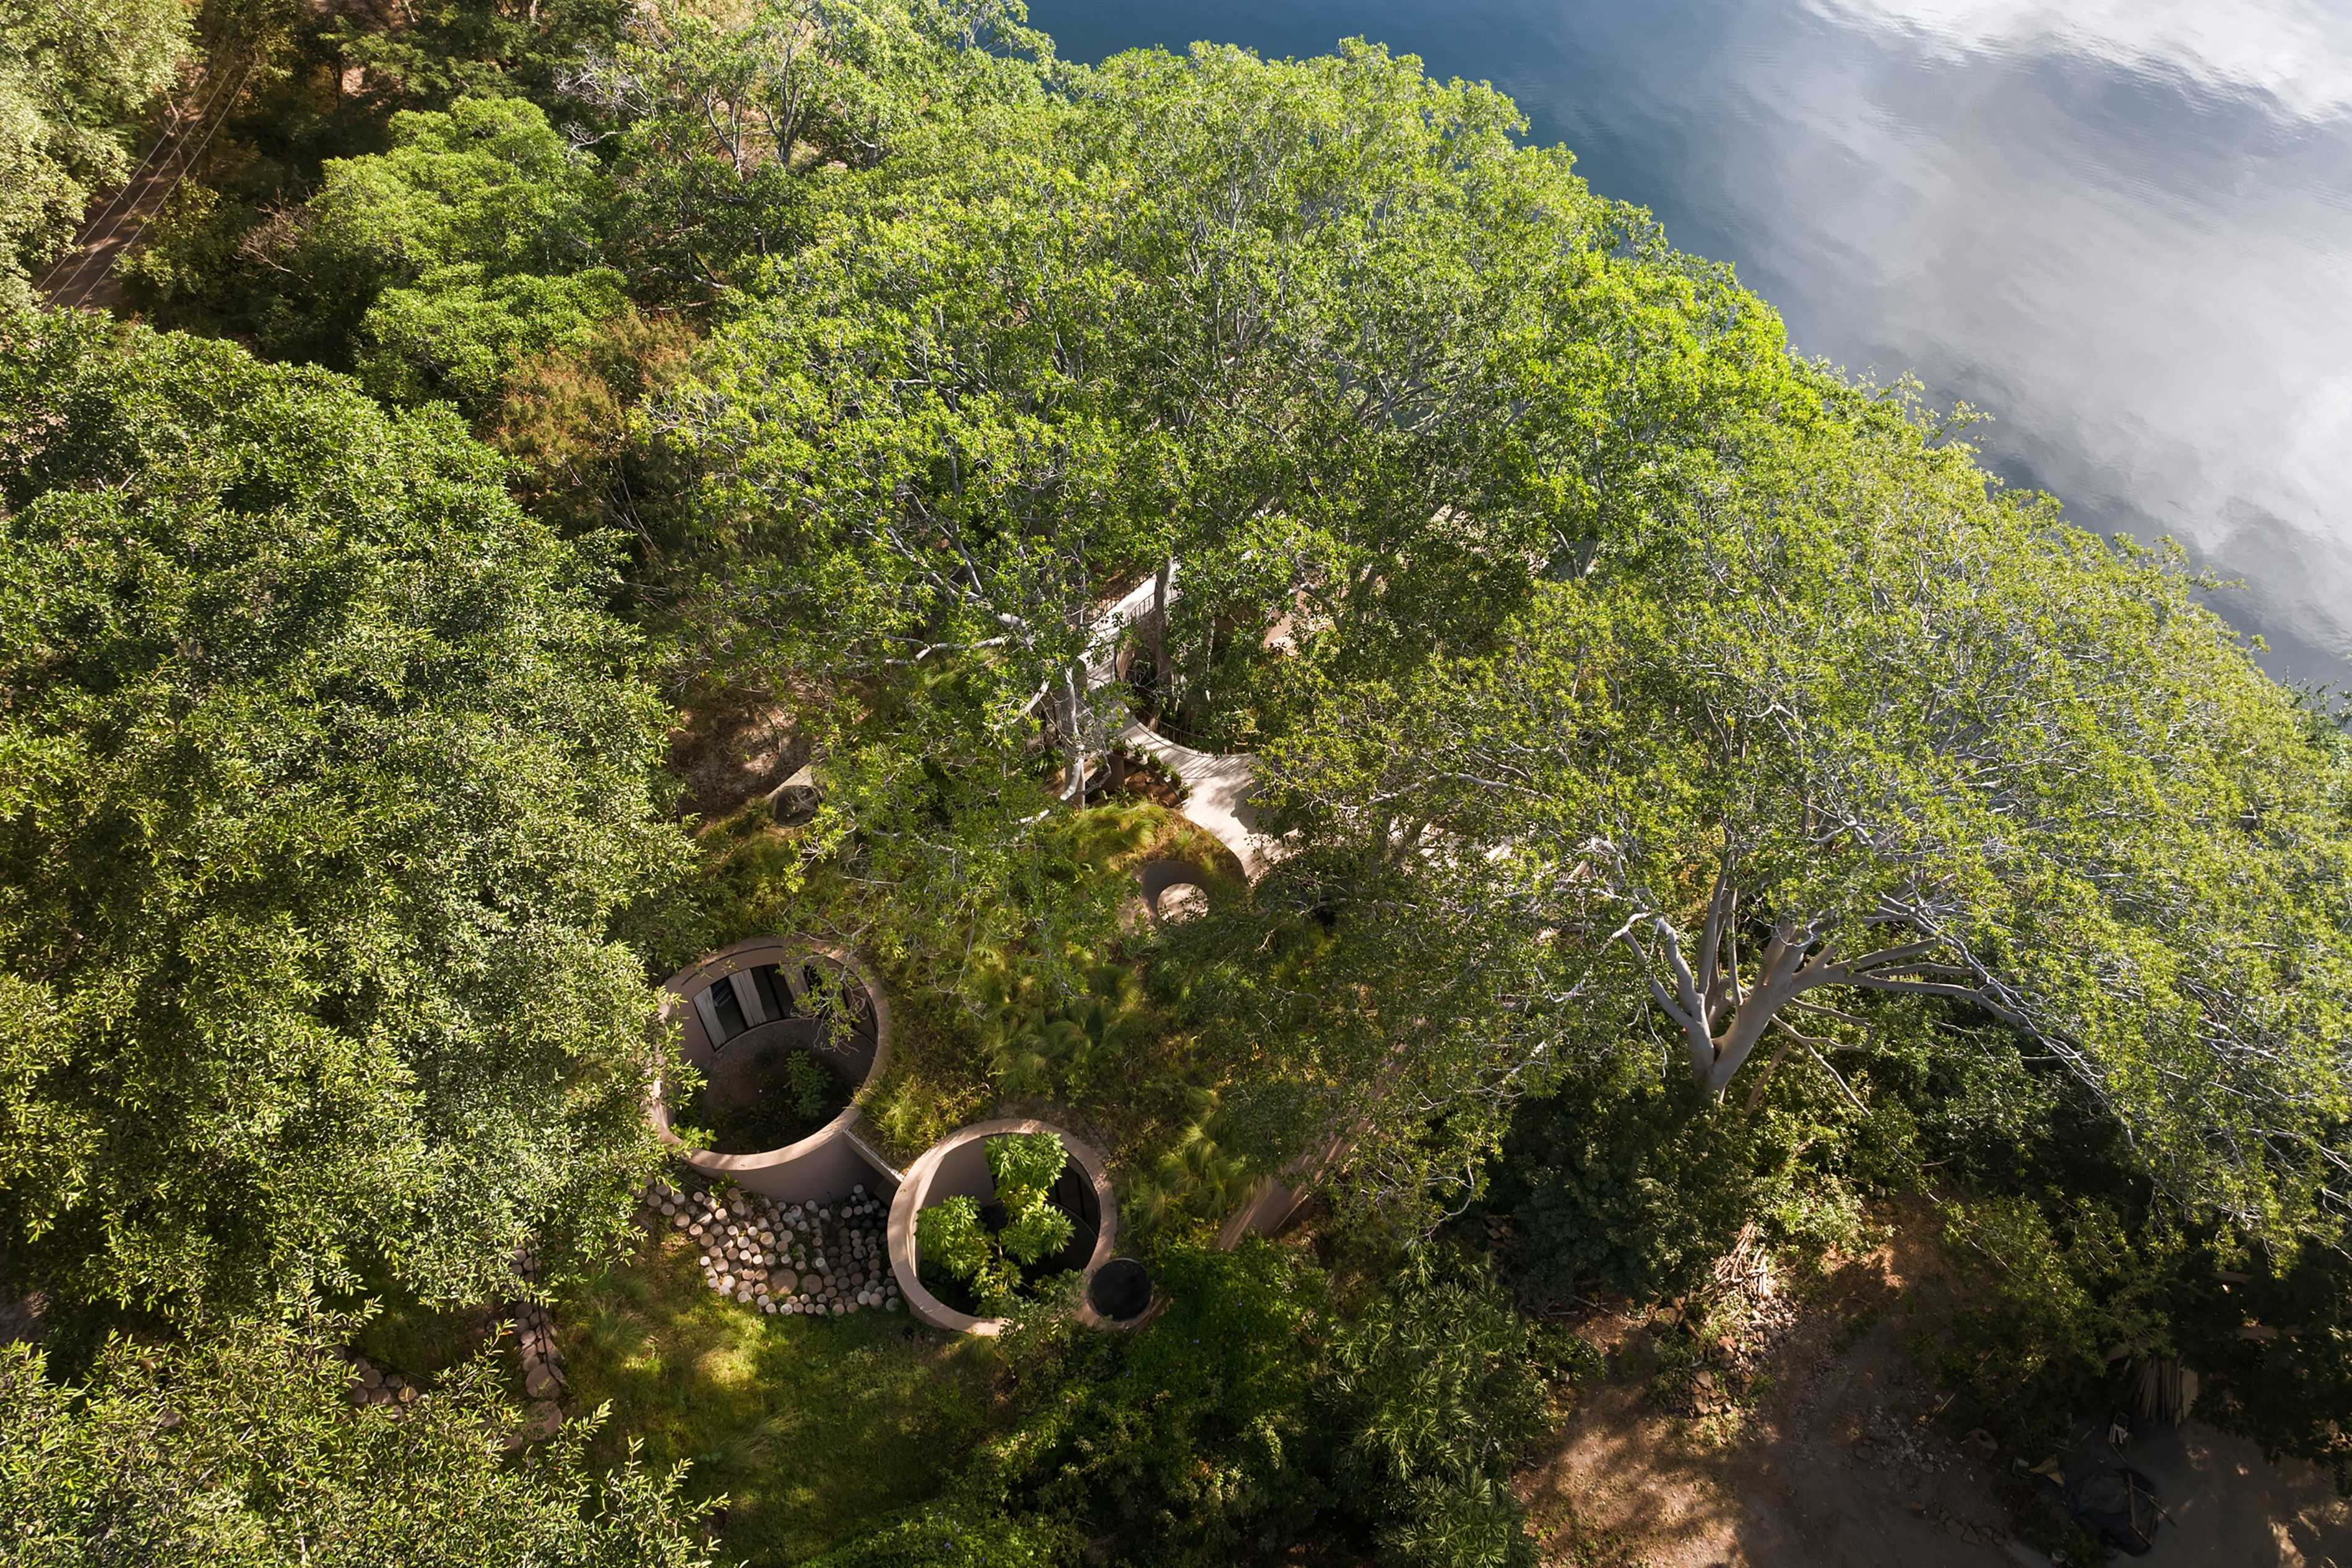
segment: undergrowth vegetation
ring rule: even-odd
[[[1649,1397],[1725,1440],[1770,1392],[1753,1348],[1790,1302],[1921,1211],[1968,1283],[1951,1331],[1919,1346],[1950,1427],[2028,1456],[2190,1367],[2199,1414],[2352,1479],[2352,747],[2340,703],[2271,682],[2177,549],[2097,538],[1983,469],[1959,411],[1799,358],[1768,304],[1583,181],[1500,94],[1358,39],[1303,61],[1211,46],[1068,63],[1013,0],[416,0],[394,7],[81,0],[1,35],[0,361],[0,1300],[44,1348],[0,1347],[0,1519],[35,1521],[45,1563],[87,1561],[136,1519],[147,1562],[1126,1565],[1285,1562],[1475,1568],[1608,1561],[1610,1542],[1536,1542],[1514,1485],[1604,1366],[1568,1322],[1640,1322]],[[733,942],[777,935],[854,950],[887,993],[891,1061],[857,1096],[860,1134],[895,1168],[977,1119],[1034,1115],[1102,1151],[1152,1304],[1121,1331],[1083,1325],[1045,1143],[929,1223],[1005,1336],[953,1342],[889,1314],[765,1315],[717,1293],[630,1206],[666,1168],[646,1092],[683,1070],[656,982]],[[38,307],[26,283],[169,99],[220,89],[200,161],[121,264],[126,319]],[[568,1425],[499,1392],[524,1363],[484,1337],[544,1297],[570,1370]],[[796,1055],[733,1142],[784,1141],[841,1103]],[[410,1416],[347,1396],[351,1346],[404,1375]],[[1238,1232],[1295,1196],[1306,1218],[1276,1241]],[[397,1521],[369,1512],[372,1469],[405,1476]],[[285,1486],[238,1432],[308,1467]]]

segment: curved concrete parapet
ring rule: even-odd
[[[904,1174],[891,1205],[887,1232],[887,1251],[894,1277],[913,1317],[930,1326],[950,1332],[993,1337],[1005,1328],[1006,1319],[976,1317],[948,1307],[920,1283],[915,1225],[920,1210],[941,1199],[964,1194],[986,1202],[995,1196],[994,1181],[986,1160],[984,1140],[1003,1134],[1055,1132],[1060,1136],[1071,1158],[1062,1178],[1073,1200],[1063,1207],[1083,1208],[1090,1200],[1096,1214],[1074,1217],[1096,1227],[1096,1239],[1081,1275],[1087,1280],[1115,1254],[1118,1232],[1117,1208],[1104,1160],[1093,1148],[1062,1130],[1041,1121],[1016,1118],[981,1122],[954,1132],[925,1152]],[[1089,1307],[1079,1314],[1086,1321],[1097,1321]],[[1066,1188],[1057,1183],[1055,1198],[1064,1198]]]
[[[1206,896],[1205,873],[1190,862],[1176,860],[1150,861],[1138,868],[1139,894],[1148,916],[1156,924],[1166,924],[1188,918],[1202,906],[1196,904],[1188,912],[1179,898],[1170,897],[1181,889],[1193,889],[1195,896]]]
[[[832,1204],[861,1185],[888,1186],[898,1176],[856,1134],[866,1089],[887,1069],[891,1051],[888,999],[871,973],[849,952],[818,943],[765,936],[737,943],[667,979],[662,1016],[680,1027],[683,1056],[719,1092],[744,1071],[758,1047],[784,1039],[809,1050],[856,1085],[849,1104],[824,1126],[785,1147],[737,1155],[688,1148],[674,1135],[667,1099],[657,1086],[648,1113],[664,1140],[698,1171],[785,1203]],[[815,1009],[835,1004],[822,992],[828,981],[841,984],[838,1003],[847,1009],[846,1028],[820,1028]]]

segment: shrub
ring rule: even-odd
[[[922,1209],[916,1222],[921,1260],[971,1285],[984,1314],[1000,1317],[1013,1311],[1026,1282],[1024,1270],[1057,1255],[1075,1235],[1073,1219],[1050,1202],[1050,1191],[1067,1162],[1067,1151],[1058,1135],[1049,1131],[987,1139],[986,1153],[1005,1218],[992,1235],[976,1199],[959,1194]]]

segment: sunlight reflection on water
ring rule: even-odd
[[[1032,17],[1076,58],[1144,43],[1240,42],[1269,54],[1316,53],[1355,33],[1424,56],[1433,71],[1490,79],[1518,100],[1539,141],[1566,141],[1596,189],[1652,207],[1684,247],[1726,259],[1784,312],[1799,349],[1884,377],[1910,370],[1940,399],[1967,398],[1997,416],[1977,434],[2004,476],[2057,492],[2084,527],[2179,538],[2213,569],[2246,581],[2219,607],[2272,642],[2271,667],[2294,679],[2352,679],[2352,3],[2331,0],[1032,0]]]

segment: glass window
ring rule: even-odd
[[[788,988],[773,965],[756,967],[750,972],[763,1015],[771,1021],[789,1018],[793,1011]]]
[[[730,979],[723,977],[710,988],[710,999],[720,1026],[719,1039],[713,1044],[721,1044],[744,1031],[748,1025],[741,1007]]]

